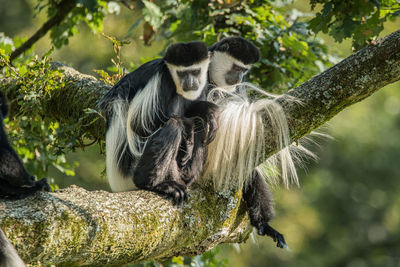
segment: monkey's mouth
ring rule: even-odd
[[[197,88],[183,88],[184,93],[185,92],[196,91],[199,89]]]
[[[198,90],[200,86],[199,85],[194,83],[195,84],[191,84],[185,83],[182,85],[182,90],[185,92],[196,91]]]

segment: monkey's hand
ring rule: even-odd
[[[286,243],[283,235],[270,226],[268,223],[266,223],[256,227],[259,235],[265,235],[270,236],[273,240],[273,241],[277,243],[277,247],[282,248],[289,249],[289,248]]]
[[[180,160],[178,163],[181,167],[186,165],[193,155],[194,141],[194,122],[192,119],[188,118],[183,118],[183,122],[184,124],[185,130],[180,148],[182,154],[183,154]]]
[[[218,129],[218,124],[219,110],[218,106],[213,103],[206,101],[196,101],[190,106],[184,116],[191,117],[199,117],[203,120],[204,124],[204,131],[205,133],[203,143],[204,145],[208,145],[210,143],[215,139],[216,133]]]
[[[218,110],[215,110],[215,112],[211,112],[207,113],[205,117],[206,117],[205,122],[206,122],[205,129],[205,135],[206,137],[203,143],[204,145],[208,145],[210,143],[215,139],[218,128],[218,117],[219,113]]]
[[[273,199],[272,194],[267,184],[264,179],[256,169],[252,174],[252,177],[249,179],[251,182],[248,186],[243,188],[243,197],[247,205],[251,224],[257,229],[259,235],[265,235],[269,236],[277,243],[277,247],[284,248],[288,249],[283,235],[281,234],[269,225],[269,221],[273,218],[274,214],[273,205]]]
[[[188,199],[187,190],[186,186],[180,184],[174,181],[165,181],[153,187],[152,190],[165,198],[170,200],[172,201],[174,205],[180,205]]]

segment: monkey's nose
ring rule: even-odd
[[[186,91],[195,91],[197,90],[199,85],[197,81],[193,79],[188,79],[187,81],[186,79],[183,85],[183,90]]]

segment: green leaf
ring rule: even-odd
[[[98,5],[98,1],[96,0],[78,0],[78,4],[79,3],[86,7],[90,13],[93,13],[97,11]]]
[[[379,9],[381,8],[381,3],[377,0],[371,0],[369,1]]]
[[[144,20],[154,27],[158,28],[163,24],[164,20],[164,15],[160,8],[155,4],[146,0],[142,0],[145,6],[142,11],[143,17],[144,15]]]
[[[322,12],[321,17],[323,18],[327,16],[328,16],[328,15],[332,10],[333,4],[334,3],[330,2],[326,4],[325,4],[323,9]]]
[[[400,10],[397,11],[391,14],[391,16],[396,17],[396,16],[400,16]]]

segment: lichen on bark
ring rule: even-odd
[[[0,201],[0,226],[15,245],[21,256],[27,262],[33,263],[37,261],[65,265],[120,265],[125,263],[164,258],[185,254],[190,255],[200,254],[222,242],[241,242],[247,238],[250,228],[247,223],[247,216],[241,201],[241,193],[219,194],[206,189],[195,188],[190,191],[190,201],[181,207],[172,206],[170,202],[150,192],[144,191],[137,191],[121,193],[110,193],[103,191],[90,192],[75,186],[52,193],[40,193],[21,201]]]

